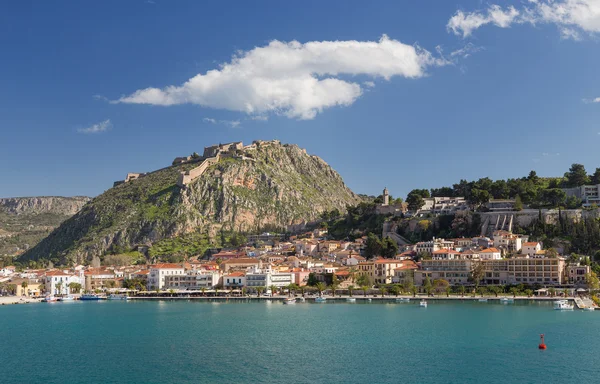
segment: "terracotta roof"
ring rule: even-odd
[[[230,274],[227,275],[227,277],[243,277],[245,276],[245,272],[241,272],[241,271],[239,272],[234,272]]]
[[[156,264],[149,267],[152,269],[181,269],[183,268],[181,265],[173,263],[164,263],[160,264]]]
[[[398,263],[402,263],[402,261],[394,259],[379,259],[375,261],[375,263],[380,264],[385,264]]]
[[[481,253],[500,253],[500,251],[498,249],[494,248],[487,248],[489,249],[485,249],[481,251],[479,252]]]
[[[434,251],[433,254],[445,254],[447,253],[457,254],[461,253],[454,250],[446,249],[440,249],[442,250]]]
[[[62,271],[48,271],[47,273],[46,271],[46,276],[70,276],[70,274],[65,273]]]
[[[526,242],[521,245],[525,246],[536,246],[540,243],[538,242]]]
[[[258,259],[250,258],[238,258],[236,259],[231,259],[223,261],[223,264],[254,264],[259,262],[259,260]]]

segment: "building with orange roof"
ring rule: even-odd
[[[163,289],[165,286],[165,276],[173,276],[175,275],[180,276],[185,274],[185,271],[182,265],[178,264],[170,263],[162,263],[149,266],[149,273],[147,281],[147,288],[150,290],[159,289]]]
[[[395,269],[400,268],[403,264],[403,260],[391,259],[377,259],[374,263],[374,280],[375,284],[391,284]]]
[[[485,260],[498,260],[502,258],[501,251],[496,248],[491,247],[493,248],[488,248],[480,251],[479,253],[480,259]]]
[[[524,255],[528,255],[532,256],[536,254],[538,252],[542,250],[542,244],[538,242],[525,242],[522,247],[521,252]]]
[[[240,288],[246,286],[246,276],[245,272],[237,271],[223,276],[223,286],[225,289],[234,288]]]

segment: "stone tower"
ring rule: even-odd
[[[389,205],[389,192],[386,186],[383,191],[383,205]]]

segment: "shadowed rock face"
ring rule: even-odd
[[[241,156],[234,158],[223,158],[206,169],[201,176],[182,188],[176,185],[179,174],[197,166],[197,164],[180,164],[150,173],[143,177],[110,189],[90,202],[78,213],[66,221],[38,245],[23,255],[23,259],[57,258],[63,261],[84,262],[94,256],[99,256],[114,248],[128,249],[138,244],[151,245],[159,240],[200,232],[214,238],[220,230],[251,232],[267,227],[299,227],[318,218],[321,213],[336,208],[343,212],[347,206],[359,203],[360,198],[347,188],[339,174],[317,156],[311,156],[295,145],[283,145],[273,142],[242,150]]]

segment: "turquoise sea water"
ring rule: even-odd
[[[600,362],[600,312],[555,312],[549,303],[518,304],[508,305],[472,302],[430,302],[429,308],[419,308],[418,304],[340,303],[283,305],[279,303],[192,302],[186,301],[130,302],[82,302],[0,306],[0,383],[504,383],[599,383],[597,367]],[[540,352],[537,348],[540,333],[545,333],[548,350]]]

